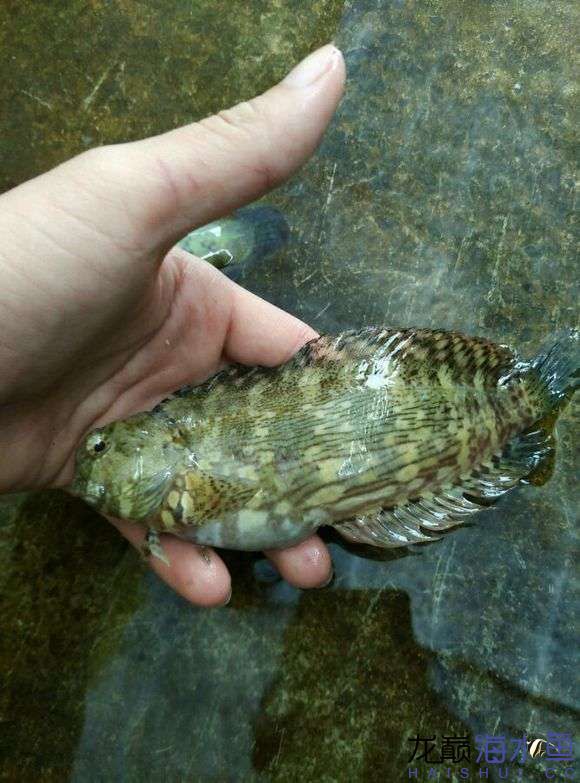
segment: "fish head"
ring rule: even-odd
[[[102,513],[129,520],[140,521],[145,520],[157,511],[173,478],[183,450],[178,438],[171,429],[160,425],[149,414],[139,414],[126,420],[115,422],[92,431],[84,439],[77,450],[74,480],[69,488],[73,494],[82,498]]]

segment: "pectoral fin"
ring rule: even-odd
[[[183,527],[195,527],[214,521],[228,513],[237,511],[249,503],[256,494],[259,488],[256,481],[234,477],[222,477],[199,470],[193,469],[178,474],[167,488],[164,500],[159,510],[156,528],[168,532],[176,532]]]
[[[147,559],[152,556],[156,557],[169,567],[170,562],[161,545],[158,533],[152,529],[148,529],[144,542],[141,548],[142,555]]]

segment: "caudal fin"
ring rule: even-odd
[[[496,466],[501,469],[501,473],[518,475],[528,483],[543,484],[550,478],[554,467],[556,443],[554,428],[559,413],[580,386],[580,331],[572,329],[560,332],[548,349],[542,352],[530,362],[525,373],[526,383],[537,403],[538,418],[527,430],[516,435],[507,445]]]
[[[536,376],[538,385],[542,391],[548,394],[551,409],[556,409],[566,402],[580,386],[580,330],[570,329],[562,333],[553,345],[546,352],[539,355],[532,363],[532,370]]]

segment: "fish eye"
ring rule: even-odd
[[[100,455],[104,453],[108,448],[109,444],[99,435],[95,433],[87,442],[87,449],[91,454],[96,455]]]

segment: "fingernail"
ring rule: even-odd
[[[226,606],[230,603],[232,596],[232,589],[231,587],[228,595],[227,598],[223,601],[222,606]]]
[[[331,569],[329,576],[326,581],[318,586],[318,589],[322,589],[328,587],[332,582],[334,578],[334,569]]]
[[[341,52],[332,44],[327,44],[309,55],[303,60],[284,78],[283,83],[288,86],[301,89],[311,85],[332,68],[335,64],[342,56]]]

